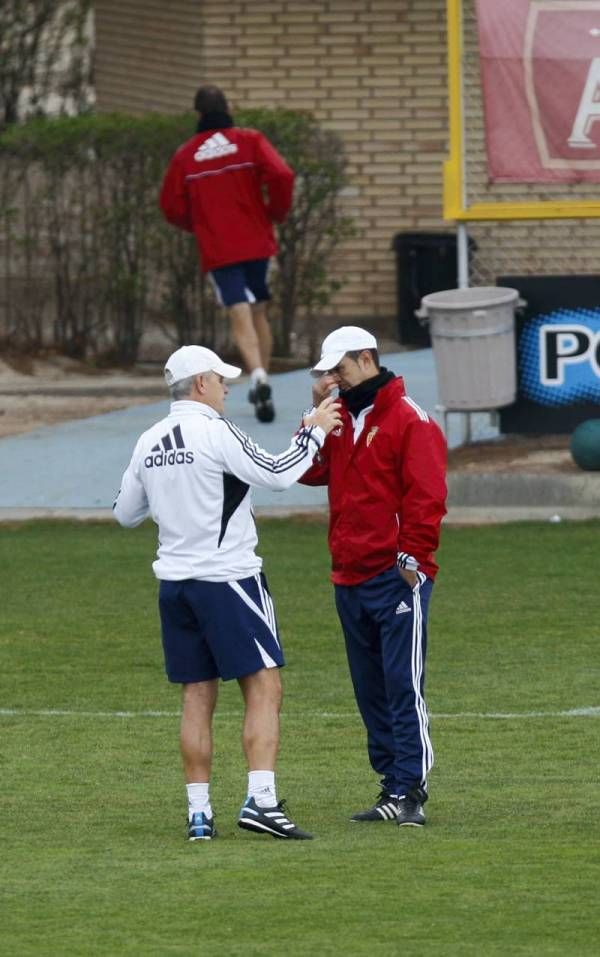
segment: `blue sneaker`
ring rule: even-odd
[[[284,812],[285,802],[281,801],[271,807],[259,807],[253,798],[248,798],[241,809],[238,824],[240,828],[263,834],[269,834],[275,838],[284,839],[307,840],[313,839],[313,835],[300,829]]]
[[[218,835],[214,823],[214,818],[209,818],[202,812],[195,812],[192,817],[188,822],[188,838],[190,841],[205,840],[210,840]]]

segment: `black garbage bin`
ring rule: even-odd
[[[423,346],[431,345],[428,328],[420,323],[415,314],[425,294],[456,288],[457,284],[457,243],[455,234],[441,233],[396,233],[392,243],[392,248],[396,254],[397,309],[398,339],[401,344]]]

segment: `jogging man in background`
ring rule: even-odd
[[[342,426],[329,434],[312,467],[301,479],[302,483],[328,486],[330,510],[329,537],[336,605],[344,634],[348,660],[357,703],[367,731],[368,753],[372,767],[381,777],[381,791],[373,807],[352,815],[355,822],[393,820],[400,825],[423,825],[425,821],[423,806],[427,799],[427,775],[433,763],[424,690],[428,607],[437,568],[434,558],[445,508],[446,442],[438,426],[405,392],[403,380],[380,366],[375,337],[360,327],[346,326],[333,332],[323,341],[321,358],[314,368],[313,402],[319,403],[337,387],[341,404]]]
[[[212,720],[218,693],[218,679],[237,679],[244,698],[243,746],[248,766],[248,793],[237,824],[242,828],[284,839],[307,839],[311,837],[288,818],[277,798],[274,769],[279,743],[279,713],[282,695],[279,668],[285,664],[273,604],[262,570],[262,561],[255,553],[257,535],[252,510],[250,485],[280,490],[289,487],[307,470],[329,431],[340,424],[338,404],[328,397],[306,418],[287,450],[276,456],[264,451],[223,415],[228,388],[224,380],[238,377],[242,369],[226,364],[211,350],[196,345],[180,347],[166,362],[165,376],[173,400],[168,415],[139,438],[113,508],[116,519],[124,526],[135,527],[150,515],[158,526],[158,553],[152,568],[160,582],[159,604],[167,679],[182,685],[181,751],[187,787],[189,840],[209,840],[216,834],[209,790],[212,759]]]
[[[278,252],[272,222],[283,222],[291,208],[294,174],[266,137],[256,130],[235,127],[224,92],[215,86],[202,86],[196,93],[194,107],[199,115],[197,133],[177,150],[166,172],[160,195],[160,206],[165,217],[172,225],[195,234],[203,272],[208,273],[220,304],[227,308],[234,340],[250,378],[249,400],[254,403],[256,416],[262,422],[271,422],[275,414],[268,377],[272,348],[272,335],[267,316],[267,303],[271,296],[267,280],[269,258]]]

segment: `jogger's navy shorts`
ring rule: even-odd
[[[207,275],[213,285],[219,304],[227,307],[244,302],[252,303],[270,300],[271,296],[267,280],[269,259],[259,259],[236,263],[215,269]]]

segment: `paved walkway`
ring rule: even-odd
[[[0,440],[0,508],[103,509],[111,507],[121,478],[139,434],[167,413],[168,404],[166,400],[84,419],[75,420]],[[226,414],[268,451],[277,452],[286,448],[298,423],[301,410],[310,403],[311,383],[306,369],[272,376],[277,412],[276,422],[266,425],[258,423],[247,400],[247,382],[231,385]],[[408,392],[426,411],[433,412],[437,401],[437,390],[432,351],[425,350],[388,354],[383,357],[383,364],[395,372],[404,375]],[[254,489],[254,504],[262,510],[318,508],[326,503],[325,491],[297,485],[283,493]],[[490,437],[498,433],[488,424],[489,418],[482,414],[474,424],[478,438]],[[451,416],[449,444],[454,447],[460,443],[460,416]]]

